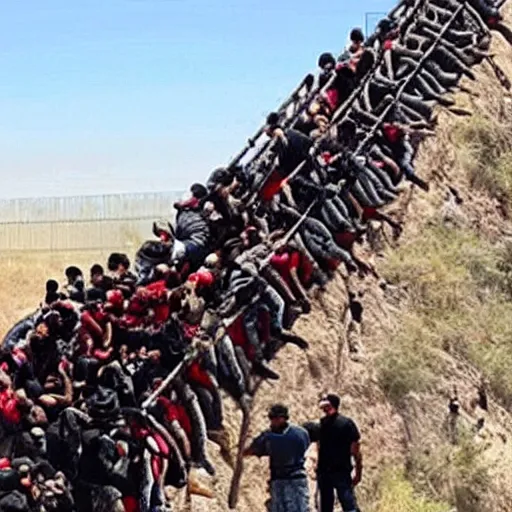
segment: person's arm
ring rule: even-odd
[[[251,456],[255,456],[260,457],[268,455],[267,445],[266,440],[266,434],[265,432],[261,434],[257,438],[253,440],[250,446],[244,449],[243,454],[244,457]]]
[[[360,439],[361,437],[358,429],[355,423],[351,420],[349,420],[348,425],[348,436],[351,441],[351,456],[353,457],[355,464],[355,473],[352,479],[352,484],[354,487],[358,485],[362,478],[363,467],[362,452],[361,454]]]
[[[67,406],[71,405],[73,397],[73,389],[72,382],[67,373],[63,362],[60,362],[58,370],[59,374],[62,376],[64,387],[64,395],[50,394],[44,394],[39,397],[39,402],[43,405],[47,407],[54,407],[58,405]]]
[[[356,441],[351,444],[351,454],[354,459],[355,463],[355,473],[352,479],[352,484],[354,487],[358,485],[362,479],[363,465],[363,459],[359,441]]]

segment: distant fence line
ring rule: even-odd
[[[169,192],[138,194],[113,194],[109,195],[27,199],[0,200],[0,252],[31,251],[78,251],[82,250],[131,249],[142,240],[151,237],[152,221],[162,217],[170,219],[173,217],[173,203],[182,196],[183,192]]]

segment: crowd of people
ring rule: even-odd
[[[257,379],[280,379],[269,363],[278,349],[288,343],[306,351],[309,343],[290,330],[298,316],[310,312],[312,291],[322,292],[340,265],[362,277],[376,271],[352,250],[363,237],[372,218],[388,224],[398,238],[401,224],[380,210],[399,196],[402,177],[426,192],[430,185],[414,171],[414,157],[420,138],[430,134],[435,122],[435,104],[455,111],[454,101],[444,94],[455,89],[462,75],[474,79],[471,67],[486,58],[490,42],[488,27],[500,23],[499,11],[485,0],[471,0],[471,11],[457,0],[404,0],[395,15],[381,21],[374,35],[367,40],[358,28],[351,31],[349,48],[337,59],[327,52],[319,57],[320,73],[313,97],[290,118],[278,111],[267,117],[268,148],[243,166],[240,162],[213,171],[205,184],[195,183],[183,200],[175,204],[175,221],[156,221],[153,226],[155,238],[142,244],[132,263],[125,254],[112,253],[105,265],[96,262],[87,273],[72,265],[65,270],[65,286],[49,279],[37,310],[16,324],[5,336],[0,359],[0,511],[90,511],[143,512],[171,510],[167,487],[182,488],[211,498],[212,490],[193,476],[196,469],[212,475],[216,472],[208,456],[207,439],[217,444],[226,462],[233,466],[234,444],[224,423],[221,389],[248,413]],[[355,501],[348,498],[361,473],[350,479],[350,463],[344,461],[343,482],[322,461],[330,460],[327,446],[336,446],[338,433],[323,441],[324,427],[310,424],[306,431],[284,428],[288,412],[281,407],[271,413],[273,421],[305,449],[311,440],[320,442],[319,482],[322,512],[333,510],[333,489],[337,489],[345,511],[355,510]],[[362,310],[355,294],[350,296],[352,324],[360,324]],[[357,428],[351,428],[348,457],[359,457]],[[322,403],[328,417],[334,417],[340,403],[330,395]],[[256,455],[268,454],[268,445],[260,439],[247,451]],[[287,506],[277,496],[272,501],[275,512],[304,510]],[[272,487],[278,495],[286,495],[278,483]]]

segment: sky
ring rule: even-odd
[[[314,71],[318,55],[326,50],[338,54],[345,45],[350,27],[365,27],[365,12],[386,12],[397,2],[388,0],[174,0],[3,0],[0,30],[0,198],[82,195],[186,189],[193,181],[204,181],[213,168],[227,163],[264,121],[265,115],[280,104],[308,72]],[[379,16],[370,16],[373,24]]]

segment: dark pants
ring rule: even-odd
[[[335,501],[335,490],[343,512],[357,512],[358,510],[355,495],[350,476],[335,474],[318,474],[318,485],[320,504],[320,512],[333,512]]]

